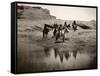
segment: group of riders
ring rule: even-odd
[[[71,28],[70,24],[67,24],[67,23],[65,20],[64,25],[60,24],[61,25],[55,24],[52,26],[48,24],[46,24],[44,25],[43,34],[43,39],[47,38],[45,39],[47,39],[48,34],[51,28],[52,30],[53,28],[53,34],[52,38],[56,38],[55,39],[57,43],[58,39],[61,39],[64,43],[65,39],[65,33],[68,33]],[[76,21],[73,21],[72,26],[73,30],[76,31],[77,30],[77,26]]]

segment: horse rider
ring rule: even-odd
[[[69,32],[67,28],[71,26],[66,24],[68,23],[65,21],[63,28],[64,30],[65,28],[65,32]]]
[[[43,40],[45,37],[46,39],[49,31],[48,25],[46,24],[44,25],[43,34]]]
[[[54,29],[52,38],[54,38],[55,37],[58,30],[58,25],[56,24],[53,25]]]
[[[62,31],[63,27],[61,23],[58,29],[58,33],[60,37],[62,35]]]
[[[77,25],[75,19],[72,24],[72,26],[75,32],[77,29]]]

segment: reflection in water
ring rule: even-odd
[[[45,54],[47,57],[50,56],[50,48],[46,47],[44,49]]]
[[[45,56],[49,57],[50,55],[50,54],[54,55],[55,59],[56,59],[58,55],[61,63],[62,61],[63,63],[64,58],[65,58],[67,62],[68,60],[71,56],[71,52],[74,59],[75,58],[76,59],[78,51],[74,51],[70,52],[69,51],[63,52],[64,51],[58,48],[50,48],[46,47],[45,49],[44,47]],[[50,53],[51,51],[55,51],[53,52],[54,54]]]
[[[77,69],[83,69],[92,68],[96,68],[96,57],[95,53],[84,51],[76,50],[70,51],[62,49],[64,48],[60,48],[44,47],[46,48],[41,48],[37,50],[30,50],[26,49],[25,48],[26,52],[25,51],[21,53],[20,51],[19,62],[18,64],[19,68],[18,67],[19,72],[30,72],[45,71],[61,70]]]
[[[58,48],[54,48],[55,58],[57,58],[58,52],[57,54]]]
[[[74,51],[73,52],[73,57],[76,59],[78,51],[76,50]]]
[[[65,56],[66,60],[68,60],[70,56],[69,52],[68,52],[64,54],[66,55]]]

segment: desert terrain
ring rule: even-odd
[[[18,48],[17,53],[17,72],[21,73],[34,72],[52,71],[61,70],[65,70],[84,69],[92,69],[96,68],[97,63],[96,62],[96,22],[95,20],[87,21],[75,21],[81,26],[78,26],[78,30],[74,32],[72,28],[69,31],[65,36],[65,42],[61,43],[55,43],[55,39],[52,38],[53,34],[51,33],[53,32],[51,29],[48,35],[48,38],[44,40],[42,38],[42,33],[44,25],[44,24],[48,24],[52,26],[55,23],[64,25],[65,20],[68,24],[72,25],[73,20],[66,20],[56,19],[56,17],[50,15],[48,10],[47,9],[45,14],[45,10],[41,8],[35,8],[25,7],[26,11],[21,11],[24,9],[22,8],[18,8],[19,14],[21,14],[22,15],[18,15],[17,24],[18,28],[17,29],[17,43]],[[33,8],[35,11],[30,12]],[[84,28],[84,27],[88,27],[89,28]],[[35,12],[38,11],[38,13]]]

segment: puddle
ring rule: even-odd
[[[73,51],[63,50],[63,48],[59,48],[45,47],[46,48],[42,48],[37,50],[27,50],[26,54],[23,55],[25,56],[21,55],[21,59],[19,59],[20,64],[19,62],[20,68],[18,69],[21,73],[24,72],[32,72],[47,71],[62,70],[78,69],[83,69],[96,68],[96,55],[94,53],[81,51],[77,50],[75,52],[75,50]],[[25,58],[27,59],[24,59]],[[23,60],[25,61],[22,61]]]

